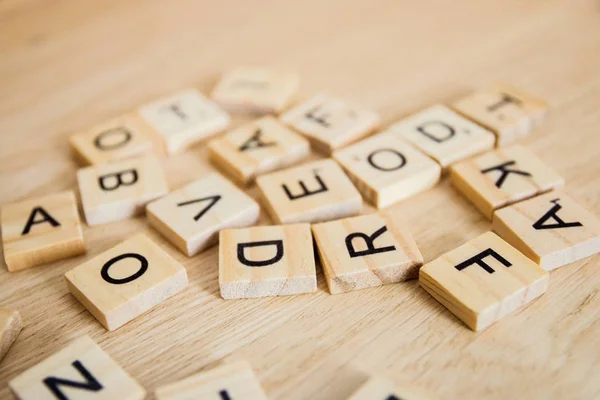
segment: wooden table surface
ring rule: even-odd
[[[600,3],[596,1],[466,1],[462,2],[373,0],[236,1],[0,0],[0,204],[76,187],[76,168],[67,141],[70,133],[182,88],[194,86],[207,93],[225,69],[241,65],[266,65],[299,72],[304,97],[324,90],[380,111],[385,125],[435,102],[447,102],[496,81],[510,82],[547,100],[552,105],[548,121],[523,143],[566,178],[566,190],[600,215]],[[149,391],[228,359],[246,359],[252,364],[270,399],[344,399],[372,373],[411,383],[440,399],[587,399],[600,398],[600,255],[552,271],[548,293],[479,334],[469,330],[413,281],[333,296],[328,293],[320,270],[318,293],[298,296],[226,301],[219,296],[216,247],[189,259],[149,228],[144,217],[83,229],[89,254],[12,274],[0,266],[0,303],[21,311],[25,327],[0,366],[0,398],[10,398],[7,381],[82,335],[88,334]],[[191,283],[185,291],[114,332],[108,332],[68,293],[63,273],[139,231],[146,232],[186,266]],[[489,223],[444,180],[435,188],[390,208],[391,213],[406,216],[427,262],[491,228]],[[203,144],[164,161],[170,186],[176,188],[211,171]],[[263,214],[260,222],[271,223]]]

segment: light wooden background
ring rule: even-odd
[[[524,143],[567,178],[567,191],[600,215],[600,1],[488,1],[304,0],[292,3],[275,1],[107,0],[1,0],[0,5],[0,204],[76,187],[75,164],[66,141],[70,133],[189,85],[208,93],[223,70],[242,64],[273,66],[297,71],[302,77],[302,93],[307,97],[323,89],[379,111],[386,125],[429,104],[451,100],[498,80],[513,83],[548,100],[552,107],[548,121]],[[596,256],[552,272],[549,293],[481,333],[473,333],[413,282],[330,296],[320,273],[318,293],[291,297],[225,301],[219,297],[216,247],[188,260],[148,227],[144,217],[85,229],[88,255],[12,274],[0,265],[0,304],[20,309],[26,326],[0,366],[0,398],[10,398],[6,382],[81,335],[89,334],[151,393],[158,386],[212,366],[224,359],[248,359],[271,399],[344,399],[372,373],[408,381],[441,399],[587,399],[600,398],[600,257]],[[116,331],[108,333],[68,292],[62,274],[138,231],[146,231],[187,267],[191,285],[182,293]],[[489,223],[446,182],[390,209],[407,218],[426,260],[431,260],[491,228]],[[211,171],[202,145],[165,161],[169,182],[174,189]]]

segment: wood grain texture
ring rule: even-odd
[[[565,177],[567,192],[599,216],[600,196],[598,152],[600,113],[600,5],[595,0],[550,0],[514,1],[469,0],[459,3],[436,0],[421,2],[385,0],[274,2],[145,1],[6,0],[0,3],[0,205],[76,187],[76,162],[71,158],[68,137],[74,132],[132,110],[145,103],[193,85],[207,95],[225,70],[242,65],[261,65],[299,72],[304,99],[325,90],[379,112],[383,127],[435,103],[450,103],[497,81],[509,82],[549,102],[551,108],[544,124],[521,142]],[[0,399],[9,396],[6,382],[83,334],[88,334],[150,393],[157,387],[191,375],[233,356],[248,360],[270,399],[345,399],[372,374],[406,380],[436,398],[457,399],[594,399],[600,395],[600,258],[595,256],[552,271],[547,294],[480,333],[472,332],[413,281],[330,296],[319,268],[319,288],[316,294],[245,300],[222,301],[219,294],[216,247],[190,259],[165,243],[140,217],[84,230],[89,255],[11,274],[0,267],[0,304],[19,310],[25,327],[0,365]],[[145,232],[186,267],[191,282],[186,290],[117,331],[108,333],[67,291],[62,274],[138,232]],[[490,223],[444,180],[434,188],[391,207],[390,211],[404,216],[427,263],[489,229]],[[213,170],[202,144],[163,163],[170,187],[178,188]],[[256,187],[247,191],[257,199]]]

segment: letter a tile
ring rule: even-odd
[[[84,399],[111,400],[142,400],[145,396],[145,390],[106,353],[88,336],[82,336],[72,342],[67,346],[21,374],[8,383],[17,398],[21,400]]]
[[[334,158],[344,169],[365,198],[378,208],[383,208],[428,189],[435,185],[439,181],[441,174],[441,168],[438,164],[392,133],[386,131],[358,142],[334,153]]]
[[[293,108],[285,113],[280,117],[282,121],[306,136],[317,150],[329,155],[335,150],[363,137],[377,129],[380,121],[378,114],[347,103],[341,100],[320,94],[306,102]]]
[[[316,291],[316,273],[312,238],[309,224],[293,224],[280,226],[262,226],[240,229],[228,229],[220,231],[219,258],[219,281],[222,298],[229,299],[289,295],[312,292]]]
[[[85,253],[86,249],[84,241],[75,197],[73,191],[67,191],[2,206],[0,220],[5,260],[9,271],[16,271]]]
[[[264,117],[233,130],[211,141],[209,147],[211,157],[216,164],[237,182],[241,184],[250,184],[258,175],[287,167],[309,156],[310,146],[307,140],[284,125],[273,117]]]
[[[192,256],[218,241],[218,231],[225,228],[237,228],[247,226],[255,223],[259,217],[260,209],[258,203],[220,175],[213,173],[163,197],[151,203],[147,207],[148,222],[186,255]]]
[[[487,218],[491,220],[494,210],[557,188],[564,185],[564,180],[557,173],[526,149],[520,146],[514,146],[508,148],[495,150],[473,159],[460,162],[451,167],[450,176],[453,185],[475,205]]]
[[[534,97],[517,88],[504,84],[498,83],[485,90],[475,92],[455,102],[452,106],[458,112],[496,133],[496,146],[504,146],[512,143],[530,134],[533,129],[544,119],[548,109],[548,104],[544,101]]]
[[[388,130],[395,133],[415,146],[438,162],[444,169],[451,164],[461,160],[494,148],[495,138],[493,133],[461,116],[444,105],[436,105],[391,125]]]
[[[189,377],[177,382],[160,387],[156,391],[156,396],[157,400],[190,400],[194,399],[211,400],[268,400],[250,365],[244,361],[239,361],[228,364],[225,364]]]
[[[431,262],[421,268],[419,278],[420,285],[431,295],[466,324],[471,329],[477,331],[482,330],[503,317],[546,292],[548,285],[548,273],[492,232],[487,232]]]
[[[65,278],[69,290],[78,301],[107,329],[111,331],[116,329],[184,289],[188,283],[186,270],[163,250],[144,235],[140,234],[125,241],[66,273]]]
[[[177,153],[198,142],[213,136],[225,130],[230,125],[230,119],[227,113],[195,89],[188,89],[165,98],[155,101],[140,108],[139,114],[158,134],[163,140],[166,153],[171,154]]]
[[[330,292],[334,294],[413,279],[417,279],[419,267],[423,264],[423,258],[412,236],[401,221],[379,214],[371,214],[313,225],[312,230],[319,253],[325,276]]]
[[[546,270],[551,270],[576,261],[600,252],[600,220],[593,214],[563,192],[552,192],[527,200],[499,210],[494,213],[493,224],[493,230],[508,242]]]
[[[267,210],[272,219],[278,223],[318,222],[341,218],[358,214],[362,207],[362,200],[360,194],[342,170],[333,160],[328,159],[308,163],[301,166],[288,169],[261,176],[257,180],[257,185],[263,198]]]
[[[15,310],[0,307],[0,362],[8,351],[11,346],[18,336],[22,328],[22,324],[20,314]]]
[[[167,193],[168,187],[159,160],[154,156],[145,156],[145,157],[99,165],[78,170],[77,177],[82,205],[87,222],[89,226],[125,219],[143,213],[147,203]]]
[[[155,142],[157,142],[156,132],[136,114],[127,114],[94,126],[88,130],[77,133],[70,137],[70,143],[77,159],[83,165],[99,164],[143,155],[155,151]]]
[[[395,385],[388,381],[378,377],[371,377],[367,382],[348,398],[348,400],[427,400],[431,399],[420,391],[405,384],[401,386]]]

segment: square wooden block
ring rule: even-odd
[[[247,226],[255,223],[258,219],[260,212],[260,207],[254,200],[219,174],[213,173],[171,193],[160,199],[148,204],[147,209],[148,223],[157,230],[186,255],[191,256],[195,255],[209,246],[217,242],[219,230],[226,228],[235,228]]]
[[[487,218],[491,220],[494,210],[554,189],[564,185],[564,179],[527,149],[520,146],[515,146],[507,148],[498,149],[473,159],[463,161],[451,166],[450,177],[453,185],[469,199]]]
[[[106,353],[88,336],[82,336],[72,342],[66,347],[47,358],[38,364],[22,373],[9,382],[9,386],[18,399],[23,400],[57,399],[139,400],[145,397],[145,390]]]
[[[192,399],[213,400],[268,400],[250,365],[244,361],[239,361],[228,364],[225,364],[209,370],[194,375],[177,382],[166,385],[158,388],[155,393],[157,400],[188,400]]]
[[[420,271],[419,281],[421,286],[438,301],[474,331],[482,330],[501,318],[546,292],[548,285],[548,273],[492,232],[487,232],[431,262],[423,266]]]
[[[72,191],[65,191],[2,206],[0,220],[3,241],[4,257],[9,271],[15,271],[85,253],[86,249],[77,207],[76,199]]]
[[[209,144],[210,155],[213,161],[223,170],[236,181],[241,184],[248,184],[254,181],[258,175],[287,167],[309,156],[310,152],[310,146],[307,140],[284,125],[274,117],[263,117],[233,130],[213,140]]]
[[[494,212],[493,230],[509,243],[542,267],[548,271],[576,261],[600,252],[600,221],[597,217],[566,194],[562,192],[552,192],[518,203]]]
[[[324,94],[320,94],[288,111],[281,116],[282,121],[303,134],[308,138],[316,149],[326,154],[331,154],[334,150],[366,136],[378,128],[381,119],[377,113],[347,103],[339,99],[330,97]]]
[[[333,157],[344,169],[352,181],[367,200],[378,208],[383,208],[433,187],[439,181],[441,174],[441,168],[437,163],[391,132],[385,132],[363,140],[334,153]]]
[[[444,168],[458,161],[494,148],[495,138],[493,133],[463,117],[445,106],[438,104],[400,121],[391,126],[388,130],[396,133],[434,159]]]
[[[431,399],[419,390],[404,384],[400,386],[393,384],[389,381],[378,377],[372,377],[347,399],[349,400],[426,400]]]
[[[232,112],[248,113],[257,115],[270,114],[278,114],[289,106],[293,100],[299,88],[299,77],[295,74],[275,71],[264,68],[254,67],[239,67],[228,72],[221,78],[211,95],[212,99],[224,108]]]
[[[144,106],[139,109],[139,114],[160,136],[163,140],[166,152],[172,154],[179,152],[196,143],[213,136],[225,130],[230,125],[230,119],[227,113],[214,103],[205,97],[197,89],[188,89],[168,97],[160,99]]]
[[[419,269],[423,263],[423,258],[411,234],[405,225],[398,219],[376,213],[313,225],[312,230],[323,268],[324,273],[330,292],[334,294],[403,281],[417,278]]]
[[[22,329],[22,322],[18,311],[0,307],[0,361],[2,360],[17,337]]]
[[[257,185],[263,198],[267,210],[272,219],[278,224],[305,222],[320,222],[355,215],[361,211],[362,201],[360,194],[342,170],[333,160],[328,159],[308,163],[301,166],[288,169],[261,176],[257,180]]]
[[[225,229],[220,232],[219,257],[219,281],[221,294],[224,299],[231,299],[289,295],[312,292],[316,291],[316,272],[311,231],[309,224],[293,224],[280,226],[262,226],[240,229]]]
[[[452,106],[458,112],[493,131],[497,137],[496,142],[497,146],[505,146],[529,135],[536,126],[542,122],[548,110],[548,104],[544,101],[532,96],[517,88],[502,83],[498,83],[487,89],[475,92],[455,102]]]
[[[139,234],[102,253],[65,274],[66,283],[70,292],[107,329],[111,331],[116,329],[184,289],[188,283],[186,271],[181,265],[143,234]]]
[[[79,163],[86,165],[98,164],[140,156],[155,150],[156,132],[143,120],[137,114],[131,113],[104,122],[94,126],[87,130],[79,132],[70,137],[69,141]]]
[[[169,189],[159,161],[155,156],[144,156],[144,157],[94,166],[81,169],[77,172],[77,178],[83,210],[87,221],[90,226],[129,218],[143,213],[147,203],[166,194]]]

